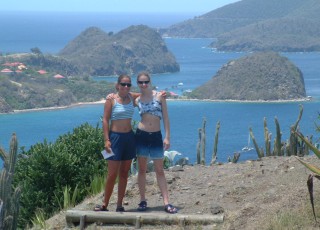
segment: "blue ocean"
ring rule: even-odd
[[[275,117],[278,118],[282,132],[282,140],[286,141],[290,134],[290,126],[296,122],[299,112],[299,106],[302,105],[304,110],[299,129],[306,135],[313,135],[315,142],[319,135],[316,131],[315,121],[320,123],[318,119],[320,92],[320,53],[281,53],[300,68],[304,76],[307,95],[312,97],[312,101],[300,102],[266,103],[189,101],[168,101],[171,130],[171,149],[180,152],[185,157],[189,157],[191,163],[195,163],[198,138],[198,129],[202,127],[203,120],[206,119],[206,163],[210,162],[212,153],[216,125],[219,120],[221,125],[219,134],[218,155],[218,162],[224,162],[236,152],[241,152],[240,161],[257,158],[256,151],[242,152],[241,149],[248,144],[249,127],[251,127],[260,146],[264,146],[263,131],[263,118],[267,119],[269,131],[275,134]],[[154,28],[166,27],[174,23],[191,18],[197,15],[150,15],[146,14],[132,15],[116,13],[109,14],[77,13],[31,13],[1,12],[0,20],[7,22],[0,24],[0,53],[29,52],[32,47],[38,47],[44,53],[57,53],[70,41],[82,31],[91,26],[99,27],[104,30],[117,32],[131,25],[144,24]],[[0,115],[0,146],[8,151],[11,134],[16,132],[20,146],[28,149],[31,145],[46,140],[53,142],[60,135],[71,131],[76,127],[86,122],[94,125],[101,124],[100,118],[103,113],[103,104],[96,104],[92,105],[83,105],[64,109],[26,112]],[[152,76],[153,85],[180,94],[186,90],[191,90],[205,83],[214,76],[221,67],[229,61],[247,55],[246,53],[220,52],[215,52],[207,47],[213,39],[182,39],[166,38],[165,41],[169,49],[175,56],[182,70],[178,73],[156,74]],[[96,80],[116,81],[116,76],[98,76]],[[134,119],[139,121],[139,116],[135,112]]]

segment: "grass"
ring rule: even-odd
[[[34,230],[35,229],[48,229],[48,227],[46,223],[46,215],[43,210],[39,209],[38,209],[35,214],[35,216],[32,220],[31,222],[32,222]]]
[[[107,176],[103,175],[95,175],[92,180],[90,185],[88,189],[89,193],[89,194],[94,195],[98,194],[99,193],[104,190],[105,184],[105,177]]]
[[[264,225],[266,230],[286,230],[315,229],[319,229],[320,225],[315,222],[309,198],[308,200],[307,198],[301,206],[296,206],[293,208],[286,207],[281,210],[274,215],[267,218],[265,222],[267,224],[261,224]],[[315,194],[315,209],[317,220],[320,221],[320,193]]]

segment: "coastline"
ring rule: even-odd
[[[306,98],[287,100],[267,100],[269,101],[263,100],[237,100],[229,99],[221,100],[215,99],[217,100],[211,99],[192,99],[176,98],[172,99],[170,98],[166,100],[179,101],[193,101],[212,102],[218,102],[229,103],[227,102],[234,103],[287,103],[302,102],[315,101],[315,99],[311,98]]]
[[[60,110],[74,107],[84,105],[102,104],[106,103],[105,102],[104,98],[103,100],[92,102],[81,102],[69,105],[63,106],[46,107],[40,108],[27,109],[19,110],[13,110],[12,112],[6,113],[0,113],[1,114],[10,114],[17,113],[32,112],[52,110]]]
[[[262,100],[221,100],[203,99],[199,99],[179,98],[169,98],[166,100],[171,101],[190,101],[209,102],[230,103],[287,103],[304,102],[308,102],[315,101],[315,99],[306,98],[302,99],[286,100],[272,100],[268,101]],[[6,113],[0,113],[0,115],[3,114],[10,114],[19,113],[43,111],[54,110],[60,110],[74,107],[79,106],[86,105],[103,104],[105,103],[105,99],[103,99],[98,101],[92,102],[83,102],[75,103],[70,105],[62,106],[47,107],[39,108],[28,109],[18,110],[13,110],[12,112]]]

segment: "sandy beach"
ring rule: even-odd
[[[199,99],[179,98],[169,98],[166,100],[171,101],[193,101],[210,102],[239,103],[286,103],[301,102],[312,101],[315,99],[311,98],[307,98],[291,100],[272,100],[268,101],[262,100],[219,100],[203,99]],[[62,106],[46,107],[42,108],[38,108],[19,110],[13,110],[13,112],[7,113],[0,113],[1,114],[19,113],[26,112],[44,111],[47,110],[58,110],[65,109],[78,106],[96,104],[103,104],[105,103],[105,99],[101,99],[101,100],[93,102],[83,102],[75,103],[70,105]]]

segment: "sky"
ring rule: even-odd
[[[188,13],[192,12],[199,13],[205,13],[228,4],[240,1],[241,0],[5,0],[1,2],[0,11],[62,11],[66,12],[70,11],[77,12],[149,12]]]

